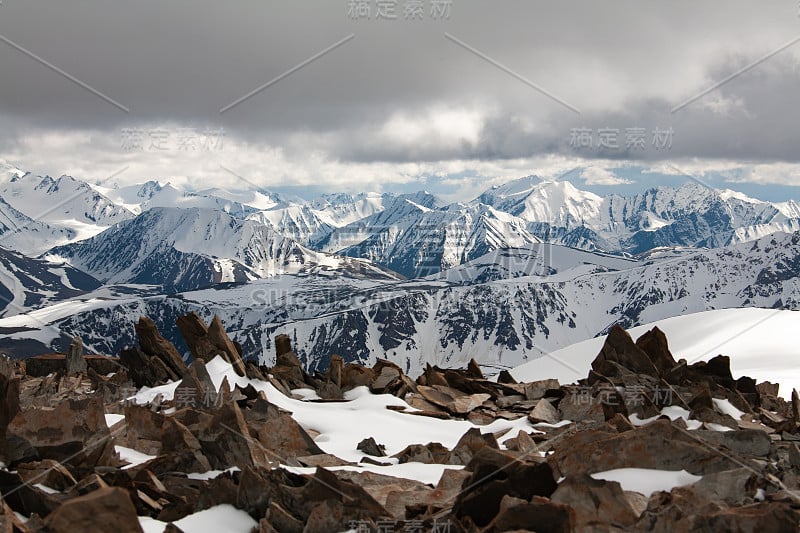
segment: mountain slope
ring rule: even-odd
[[[132,283],[164,285],[168,291],[195,289],[217,283],[242,282],[285,273],[294,273],[322,269],[350,268],[370,270],[368,264],[354,260],[344,260],[307,249],[292,240],[257,222],[239,220],[224,212],[202,209],[152,208],[132,220],[121,223],[88,240],[50,250],[49,255],[67,260],[72,264],[108,283]],[[387,276],[377,268],[373,268],[375,275]]]
[[[84,335],[100,348],[113,353],[120,347],[106,345],[110,326],[119,329],[120,317],[129,317],[131,325],[140,314],[151,315],[170,339],[180,343],[174,328],[175,317],[193,310],[208,318],[218,313],[250,356],[271,365],[272,339],[277,332],[290,334],[300,359],[310,368],[326,368],[332,354],[341,354],[346,360],[371,361],[384,357],[394,361],[413,374],[429,364],[461,366],[473,358],[488,368],[508,368],[581,340],[597,336],[616,323],[629,327],[673,316],[714,309],[740,307],[800,309],[800,234],[778,234],[757,241],[719,249],[653,257],[644,263],[550,245],[538,245],[536,249],[500,250],[460,268],[476,269],[473,284],[445,273],[426,279],[396,281],[316,275],[283,276],[226,289],[211,289],[155,298],[99,302],[80,298],[52,310],[34,311],[63,330]],[[115,331],[119,343],[134,342],[132,328],[130,333]],[[545,269],[535,265],[541,255],[551,258]],[[18,323],[3,319],[0,328]],[[492,267],[493,258],[502,258],[500,266]],[[79,317],[70,309],[82,309]]]
[[[24,312],[29,309],[43,306],[57,301],[82,295],[99,287],[101,282],[76,269],[64,264],[55,264],[38,259],[28,257],[0,247],[0,316]]]

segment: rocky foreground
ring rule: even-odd
[[[15,531],[180,531],[207,530],[196,517],[229,516],[224,529],[270,532],[403,531],[665,531],[798,531],[800,527],[800,401],[794,390],[790,402],[779,399],[777,385],[732,377],[727,356],[693,364],[673,359],[664,334],[655,328],[634,342],[622,328],[613,328],[586,379],[575,385],[561,385],[553,379],[519,384],[507,373],[488,381],[475,363],[462,370],[430,368],[413,380],[388,360],[368,368],[333,357],[328,371],[309,376],[302,368],[286,336],[276,337],[277,365],[267,369],[242,360],[241,348],[228,337],[218,318],[208,325],[191,313],[176,323],[195,359],[189,366],[146,317],[135,326],[140,345],[123,351],[118,359],[84,355],[78,338],[67,354],[52,354],[23,361],[0,360],[0,493],[0,533]],[[350,414],[377,397],[398,421],[426,421],[447,432],[459,427],[457,443],[417,442],[393,451],[391,443],[367,437],[347,451],[282,405]],[[665,489],[626,490],[630,485],[645,486],[665,476],[672,480]],[[397,473],[436,471],[435,484]],[[339,423],[334,419],[319,425],[329,428]]]

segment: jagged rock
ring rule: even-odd
[[[563,476],[581,473],[593,473],[628,467],[667,470],[686,470],[691,473],[698,475],[736,468],[738,459],[718,454],[713,444],[706,443],[696,431],[689,434],[677,428],[668,420],[657,420],[647,425],[621,434],[610,434],[599,431],[583,431],[560,442],[554,455],[548,459]],[[722,435],[726,433],[704,432]]]
[[[0,374],[0,460],[5,460],[7,463],[7,445],[6,432],[9,422],[15,418],[20,410],[20,378],[12,377],[12,372],[4,372]]]
[[[242,357],[241,346],[237,347],[235,343],[228,337],[221,320],[218,315],[215,314],[208,328],[208,338],[210,342],[221,350],[221,354],[233,367],[240,376],[244,376],[246,372],[245,366]]]
[[[486,378],[485,377],[481,369],[479,364],[476,362],[474,358],[471,358],[467,366],[466,372],[468,376],[474,379],[478,379],[482,380]]]
[[[526,383],[524,385],[524,394],[527,400],[537,400],[543,398],[548,390],[555,390],[560,388],[560,385],[557,379],[547,379]]]
[[[497,441],[491,433],[482,434],[479,428],[470,428],[459,440],[450,453],[446,464],[461,465],[468,465],[472,460],[475,454],[483,448],[487,446],[494,449],[500,449]]]
[[[636,345],[627,331],[618,325],[614,325],[609,332],[601,351],[592,363],[592,369],[596,372],[607,377],[618,375],[613,366],[606,363],[615,363],[632,372],[654,376],[659,376],[659,370],[655,365],[646,352]]]
[[[126,441],[125,445],[130,448],[138,450],[149,455],[159,455],[165,435],[164,426],[166,419],[164,415],[154,412],[146,407],[133,404],[129,404],[124,407],[125,421]]]
[[[263,398],[258,398],[251,407],[244,412],[245,421],[251,432],[266,452],[270,460],[286,462],[299,457],[319,455],[324,453],[300,425],[291,417],[290,413],[281,410]]]
[[[66,370],[68,375],[72,375],[86,373],[87,369],[87,366],[83,356],[83,344],[80,337],[75,336],[70,344],[66,358]]]
[[[316,472],[298,492],[298,497],[294,500],[292,508],[288,509],[306,522],[306,531],[331,531],[340,529],[350,521],[370,521],[374,522],[389,515],[387,511],[361,487],[355,483],[337,478],[333,473],[321,468],[317,468]],[[328,502],[320,511],[319,505]]]
[[[717,431],[699,430],[692,432],[693,435],[710,444],[715,447],[722,446],[738,454],[760,457],[764,457],[770,454],[772,441],[766,432],[758,430],[743,430],[728,431],[722,432]]]
[[[399,463],[416,462],[427,464],[447,464],[450,457],[450,451],[440,443],[433,442],[426,445],[415,444],[411,444],[393,456],[398,459]]]
[[[175,380],[179,379],[179,374],[175,374],[160,358],[154,357],[150,357],[138,348],[123,349],[120,353],[120,361],[126,368],[133,382],[138,388],[145,387],[153,387],[170,379]]]
[[[739,507],[729,507],[722,503],[711,500],[700,491],[692,487],[678,487],[670,493],[660,492],[652,496],[647,508],[635,526],[636,530],[650,531],[658,533],[670,533],[676,531],[690,531],[789,532],[796,532],[800,513],[787,502],[767,502]]]
[[[291,349],[291,341],[287,335],[279,335],[275,337],[276,353],[276,364],[271,370],[271,374],[280,381],[287,384],[288,388],[292,389],[305,387],[308,381],[307,376],[297,356]]]
[[[686,490],[692,490],[708,499],[723,502],[729,505],[742,505],[748,500],[754,497],[757,489],[767,483],[755,471],[745,467],[704,475],[702,479],[689,486]]]
[[[586,421],[605,422],[605,418],[601,403],[591,396],[584,394],[584,390],[580,388],[567,388],[567,393],[559,403],[558,408],[561,419],[575,421]]]
[[[521,452],[527,454],[540,450],[538,446],[528,433],[523,430],[519,430],[517,436],[505,441],[506,448],[509,450]]]
[[[326,376],[327,379],[338,387],[342,387],[342,380],[344,369],[344,362],[341,356],[337,355],[332,355],[330,361],[330,365],[327,371]]]
[[[67,501],[47,517],[46,523],[48,531],[55,533],[71,533],[75,531],[113,531],[117,533],[142,533],[135,508],[127,491],[113,487],[107,487]]]
[[[104,407],[100,396],[94,396],[81,400],[68,400],[51,408],[33,408],[20,411],[7,426],[8,456],[9,465],[46,459],[61,461],[69,460],[71,465],[82,466],[91,468],[100,465],[113,465],[112,457],[114,453],[113,440],[105,421]]]
[[[192,312],[187,315],[181,316],[175,321],[181,334],[194,357],[208,361],[217,356],[221,356],[226,361],[231,364],[239,376],[246,376],[245,364],[235,345],[227,335],[219,317],[215,314],[210,325],[206,326],[205,322],[196,313]]]
[[[792,442],[789,446],[789,453],[788,455],[790,464],[795,468],[800,467],[800,448],[797,443]]]
[[[266,449],[250,433],[242,411],[235,402],[226,402],[219,408],[209,413],[193,409],[185,409],[175,414],[178,419],[197,439],[202,449],[202,453],[208,460],[212,468],[223,470],[228,468],[232,465],[247,466],[266,466],[270,464]]]
[[[135,326],[135,330],[138,337],[141,348],[144,353],[152,357],[156,357],[161,360],[168,369],[176,376],[182,375],[185,365],[177,349],[166,339],[161,335],[153,321],[147,317],[141,317]]]
[[[526,531],[535,524],[537,533],[570,533],[574,531],[576,524],[574,511],[568,506],[535,495],[530,502],[516,498],[505,496],[501,502],[499,513],[486,530],[491,532],[512,531]]]
[[[603,525],[610,525],[627,527],[632,525],[638,520],[639,515],[626,497],[620,484],[613,481],[597,480],[585,474],[569,476],[560,483],[550,499],[554,502],[571,507],[575,512],[575,526],[579,528]]]
[[[375,378],[369,386],[372,393],[379,394],[386,392],[386,389],[396,380],[400,378],[403,374],[402,370],[395,364],[385,360],[379,360],[372,368]]]
[[[468,517],[478,526],[486,526],[498,515],[502,498],[506,495],[529,501],[535,496],[549,497],[558,487],[550,466],[547,462],[539,463],[519,460],[507,453],[484,446],[474,457],[467,468],[473,473],[464,483],[464,490],[460,493],[453,506],[453,513],[459,517]]]
[[[504,369],[499,373],[498,378],[498,383],[507,384],[517,384],[517,380],[511,375],[509,371]]]
[[[342,383],[341,387],[343,391],[350,390],[360,386],[365,386],[369,387],[371,383],[375,380],[375,373],[371,368],[367,368],[357,364],[349,363],[344,366],[342,374]]]
[[[421,395],[428,401],[442,408],[455,415],[465,415],[483,404],[486,400],[490,399],[490,395],[485,393],[468,395],[450,387],[437,385],[432,387],[419,385],[418,389]]]
[[[288,335],[284,334],[280,334],[275,337],[275,347],[276,355],[279,357],[285,354],[292,352],[291,339]]]
[[[658,375],[665,375],[677,364],[668,347],[668,342],[666,336],[657,326],[639,337],[636,342],[636,346],[646,353],[658,372]]]
[[[67,497],[61,494],[45,491],[33,484],[25,483],[19,475],[5,470],[0,470],[0,492],[3,496],[2,501],[8,508],[25,516],[30,516],[34,514],[41,516],[46,516],[59,506]]]
[[[361,451],[366,454],[376,457],[385,457],[385,446],[377,444],[374,438],[370,437],[362,440],[357,446],[357,450]]]
[[[41,484],[53,489],[60,491],[65,491],[77,484],[77,482],[70,471],[62,464],[56,461],[49,459],[40,461],[20,464],[17,467],[17,472],[23,482],[31,484]]]
[[[558,411],[547,399],[542,399],[537,401],[535,406],[528,415],[530,422],[535,424],[543,422],[550,424],[557,424],[560,420]]]

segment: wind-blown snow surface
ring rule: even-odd
[[[794,387],[800,389],[800,311],[753,309],[728,309],[709,311],[670,318],[628,329],[634,339],[656,326],[666,333],[670,350],[676,359],[684,358],[690,363],[711,358],[719,354],[730,356],[734,378],[749,376],[759,381],[779,382],[781,396],[788,397]],[[518,380],[527,381],[556,377],[562,383],[571,383],[587,376],[592,362],[602,348],[605,338],[593,338],[555,351],[511,370],[511,374]]]

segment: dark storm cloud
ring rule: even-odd
[[[797,126],[800,42],[675,113],[673,107],[800,34],[800,21],[795,0],[764,3],[734,1],[649,3],[633,1],[510,1],[499,3],[464,0],[452,2],[448,20],[433,20],[426,0],[424,21],[403,20],[404,0],[396,1],[397,20],[375,20],[376,2],[370,1],[372,20],[352,20],[348,0],[247,2],[228,3],[190,0],[136,2],[7,0],[0,7],[0,35],[76,78],[67,79],[8,43],[0,43],[0,151],[12,151],[26,133],[91,131],[94,139],[140,124],[168,123],[224,127],[231,142],[278,147],[291,158],[319,149],[337,161],[398,163],[519,158],[555,153],[567,156],[644,159],[695,157],[797,161],[800,130]],[[577,150],[569,144],[571,130],[575,128],[674,128],[671,150]],[[221,114],[220,110],[352,34],[351,39]],[[519,79],[528,80],[554,97],[547,96]]]

